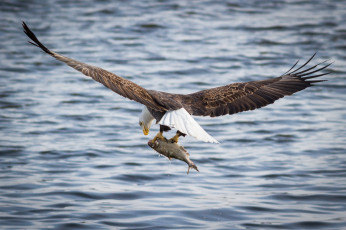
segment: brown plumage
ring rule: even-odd
[[[325,81],[325,80],[307,80],[314,78],[329,74],[330,73],[314,74],[326,68],[332,64],[328,64],[320,68],[315,67],[326,62],[323,62],[301,71],[298,71],[306,66],[315,56],[315,53],[308,61],[296,70],[290,71],[297,65],[298,61],[287,73],[279,77],[266,80],[245,82],[246,83],[235,83],[228,85],[205,90],[190,94],[184,96],[184,103],[190,104],[191,106],[192,115],[201,116],[210,116],[212,117],[252,110],[271,104],[280,98],[287,96],[311,86],[315,83]],[[201,103],[195,103],[199,101]]]
[[[156,110],[162,112],[167,110],[166,108],[161,106],[156,103],[153,98],[147,90],[138,85],[131,81],[125,79],[103,69],[98,67],[86,64],[64,56],[54,52],[50,50],[41,43],[27,25],[23,21],[23,26],[25,34],[34,42],[28,41],[32,44],[40,48],[45,52],[58,60],[63,62],[80,72],[87,76],[88,76],[101,83],[108,88],[121,95],[122,96],[138,102],[148,107]]]
[[[300,67],[294,70],[298,62],[288,71],[280,77],[258,81],[253,81],[242,83],[235,83],[219,87],[209,89],[185,95],[179,94],[174,94],[152,90],[148,90],[132,82],[100,68],[77,61],[54,52],[45,47],[23,21],[23,27],[26,34],[32,41],[30,43],[38,47],[51,56],[101,83],[118,94],[145,105],[158,123],[167,111],[177,110],[183,107],[189,114],[197,116],[208,116],[212,117],[252,110],[274,103],[278,99],[302,90],[313,85],[313,84],[324,80],[309,80],[329,73],[318,73],[327,68],[330,64],[319,67],[318,66],[326,62],[320,63],[309,68],[303,69],[314,58],[315,54],[305,63]]]

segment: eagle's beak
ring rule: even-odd
[[[143,132],[144,135],[148,135],[149,133],[149,129],[143,126],[142,128]]]

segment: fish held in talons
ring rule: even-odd
[[[189,155],[189,154],[185,149],[183,146],[179,145],[176,143],[168,140],[156,139],[156,141],[150,140],[149,139],[148,145],[160,154],[167,157],[170,161],[172,157],[173,158],[186,162],[188,165],[188,169],[187,174],[189,174],[190,168],[192,168],[199,172],[198,168],[197,167],[194,163],[194,162],[190,160]]]

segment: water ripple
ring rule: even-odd
[[[197,1],[77,1],[56,0],[48,1],[15,1],[5,0],[0,2],[0,32],[2,40],[0,44],[0,224],[2,229],[271,229],[344,229],[346,225],[346,210],[345,109],[346,52],[345,1],[282,1],[240,1],[230,2],[205,0]],[[62,54],[106,69],[148,88],[175,93],[187,93],[236,82],[260,80],[281,75],[299,59],[301,63],[318,50],[316,62],[330,58],[333,63],[325,82],[259,110],[214,119],[195,118],[221,145],[197,142],[191,138],[180,139],[201,171],[186,175],[187,166],[184,162],[167,160],[151,150],[146,143],[159,129],[154,125],[149,136],[143,136],[137,124],[141,108],[137,103],[126,100],[97,83],[51,58],[28,44],[21,28],[21,20],[25,20],[49,48]]]

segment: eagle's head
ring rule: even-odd
[[[151,126],[153,120],[155,119],[151,114],[147,108],[148,107],[144,107],[140,115],[139,120],[139,124],[141,127],[144,135],[148,135],[149,134],[149,130]]]

